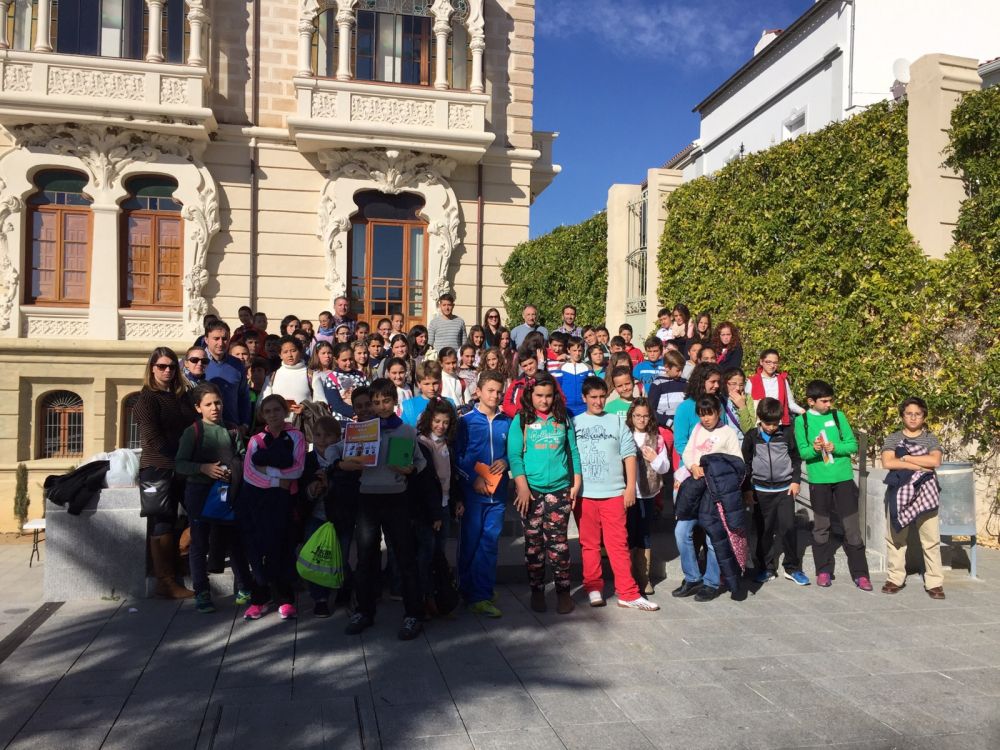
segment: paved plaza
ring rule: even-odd
[[[375,627],[360,637],[343,636],[344,610],[325,621],[311,618],[303,595],[302,619],[282,622],[274,613],[255,623],[244,622],[229,598],[214,615],[198,615],[191,604],[152,600],[76,602],[62,605],[0,664],[0,745],[9,748],[254,749],[259,748],[616,748],[776,748],[809,747],[995,750],[1000,742],[1000,553],[987,551],[980,556],[980,580],[968,580],[963,570],[948,571],[945,602],[930,601],[915,576],[899,595],[863,594],[840,578],[829,591],[775,580],[741,603],[724,598],[705,604],[670,598],[669,589],[678,581],[674,562],[656,598],[665,609],[649,614],[609,607],[591,610],[576,591],[577,610],[568,616],[530,611],[525,585],[503,585],[497,590],[504,618],[486,621],[463,611],[451,620],[435,620],[416,642],[397,641],[401,604],[384,601]],[[27,568],[28,546],[0,547],[3,595],[10,605],[14,590],[40,588],[40,567]],[[6,608],[22,618],[41,604],[38,592]]]

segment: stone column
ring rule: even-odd
[[[0,0],[0,50],[5,50],[9,48],[8,29],[7,19],[9,6],[12,0]]]
[[[51,0],[39,0],[38,5],[36,27],[36,36],[33,51],[38,52],[52,52],[50,36],[51,32]]]
[[[645,330],[651,330],[658,325],[656,314],[660,306],[658,291],[660,279],[657,260],[660,242],[668,216],[666,204],[669,197],[683,182],[683,173],[679,170],[658,168],[648,170],[647,175],[648,204],[646,218],[647,258],[646,319]]]
[[[119,256],[120,210],[116,202],[91,204],[93,240],[90,274],[90,291],[88,337],[116,341],[119,337],[118,309],[120,298],[120,288]]]
[[[960,206],[966,196],[961,176],[943,165],[943,152],[949,143],[948,134],[951,113],[964,92],[981,89],[977,60],[933,53],[919,58],[910,66],[910,81],[907,86],[908,112],[908,176],[910,185],[907,209],[908,227],[926,255],[942,259],[953,245],[952,233],[957,222]]]
[[[204,66],[203,48],[203,39],[204,29],[208,22],[208,15],[204,8],[203,0],[188,0],[188,11],[187,18],[190,30],[189,54],[187,64],[193,66]]]
[[[351,80],[353,76],[350,53],[351,49],[351,38],[352,28],[356,20],[354,8],[358,0],[336,0],[337,12],[335,18],[338,30],[338,64],[336,74],[336,80]]]
[[[469,0],[470,11],[466,23],[470,39],[470,49],[472,53],[472,68],[470,80],[470,92],[475,93],[484,93],[485,89],[484,80],[484,66],[483,59],[486,46],[485,39],[485,24],[483,12],[483,0]]]
[[[435,20],[433,27],[436,43],[436,66],[434,84],[434,89],[445,90],[449,88],[447,77],[447,51],[448,37],[451,31],[450,20],[453,10],[450,0],[436,0],[431,10]]]
[[[606,307],[607,313],[606,324],[612,331],[625,322],[625,312],[627,293],[627,259],[629,252],[629,204],[639,198],[642,189],[639,185],[615,184],[609,189],[607,207],[608,231],[607,243],[608,251],[608,282],[606,298]]]
[[[149,18],[149,23],[146,62],[161,63],[164,59],[162,52],[162,28],[163,8],[165,0],[146,0]]]
[[[297,75],[307,77],[314,75],[311,63],[311,54],[312,38],[315,28],[312,21],[305,17],[299,19],[298,30],[299,35],[298,52],[298,70]]]

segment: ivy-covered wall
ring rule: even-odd
[[[595,325],[604,323],[607,288],[607,217],[604,211],[579,224],[560,227],[547,234],[517,246],[501,270],[503,280],[507,287],[504,298],[508,319],[512,326],[520,324],[523,307],[530,303],[538,307],[543,323],[550,327],[560,325],[563,304],[572,304],[577,306],[577,325]]]
[[[686,183],[668,198],[668,218],[659,251],[661,303],[687,302],[693,312],[708,310],[716,321],[729,318],[742,326],[750,367],[761,347],[778,347],[801,396],[806,381],[821,377],[835,384],[837,406],[877,440],[898,425],[897,404],[911,394],[928,399],[934,424],[952,436],[954,444],[977,444],[979,460],[995,465],[1000,446],[1000,345],[996,336],[1000,307],[1000,88],[967,95],[953,115],[951,165],[966,175],[972,197],[963,204],[955,248],[943,262],[926,258],[907,230],[907,105],[878,104],[856,117],[738,160],[713,175]]]

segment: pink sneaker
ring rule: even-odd
[[[830,587],[832,584],[832,578],[831,574],[823,572],[817,575],[816,581],[818,586],[823,587]]]
[[[283,604],[278,608],[278,612],[282,620],[289,619],[297,619],[297,611],[294,605],[290,604]]]
[[[264,616],[269,610],[267,605],[257,605],[251,604],[245,612],[244,617],[245,620],[257,620]]]
[[[856,585],[859,589],[864,591],[869,592],[873,591],[873,587],[870,579],[866,576],[861,576],[854,580]]]

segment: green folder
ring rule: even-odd
[[[413,461],[415,445],[413,439],[401,437],[390,437],[388,442],[387,465],[396,467],[403,468],[413,465]]]

